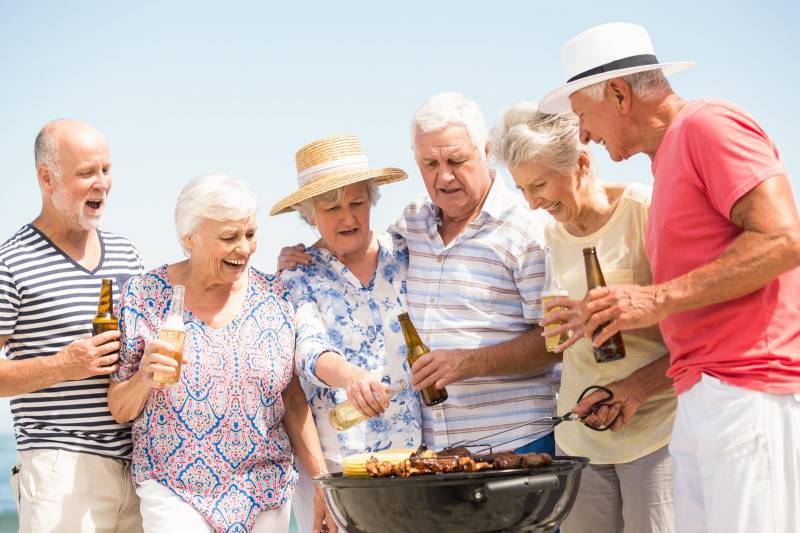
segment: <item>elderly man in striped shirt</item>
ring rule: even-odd
[[[102,278],[113,278],[116,296],[126,279],[143,271],[138,252],[126,239],[97,229],[111,186],[109,150],[105,137],[90,125],[74,120],[54,120],[43,127],[35,141],[35,160],[42,201],[41,213],[30,223],[23,226],[0,247],[0,346],[6,350],[7,360],[0,360],[0,396],[13,396],[11,407],[20,462],[12,471],[11,483],[15,488],[21,533],[52,532],[142,532],[139,500],[134,491],[129,466],[131,447],[130,425],[114,422],[107,405],[108,375],[117,370],[119,335],[115,330],[90,337]]]
[[[525,423],[554,413],[554,394],[549,373],[559,359],[546,351],[537,323],[541,316],[540,293],[544,277],[543,222],[489,167],[489,147],[483,114],[476,103],[460,94],[444,93],[432,98],[416,112],[412,125],[413,149],[428,195],[409,205],[391,229],[405,238],[410,252],[407,304],[412,319],[431,352],[418,359],[412,368],[414,387],[419,390],[431,384],[448,389],[449,399],[444,403],[423,409],[423,433],[426,444],[437,449],[467,441],[489,444],[500,450],[554,452],[552,433],[542,437],[540,427]]]

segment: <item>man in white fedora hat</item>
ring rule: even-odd
[[[659,324],[671,354],[670,374],[680,398],[670,448],[674,463],[674,484],[677,532],[797,532],[800,528],[800,269],[800,225],[787,172],[776,146],[752,116],[728,102],[704,98],[686,102],[673,92],[666,76],[685,68],[692,63],[660,63],[644,27],[619,23],[593,27],[569,41],[560,52],[568,83],[544,96],[539,107],[546,112],[572,111],[579,117],[581,141],[601,143],[616,162],[641,152],[650,156],[655,182],[647,226],[647,252],[653,272],[653,286],[620,285],[589,291],[582,306],[586,334],[598,345],[618,331]],[[575,409],[582,413],[595,398],[589,397]],[[616,408],[600,414],[613,418]]]

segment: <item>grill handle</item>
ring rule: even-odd
[[[477,503],[483,502],[491,497],[499,498],[518,495],[532,492],[555,489],[559,487],[560,483],[558,476],[554,474],[539,476],[528,476],[505,480],[498,480],[485,482],[482,486],[475,489],[472,494],[472,500]]]

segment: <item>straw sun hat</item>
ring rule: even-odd
[[[270,216],[290,212],[293,206],[305,200],[342,187],[374,178],[379,186],[407,178],[407,173],[399,168],[371,168],[358,138],[351,135],[339,135],[325,138],[309,143],[298,150],[295,155],[297,172],[298,190],[276,203],[270,211]]]
[[[603,81],[640,72],[659,69],[668,76],[694,66],[694,62],[689,61],[669,62],[661,62],[657,59],[648,33],[644,27],[628,23],[610,23],[593,27],[571,39],[562,48],[560,54],[563,70],[567,80],[565,84],[544,96],[537,107],[545,113],[560,113],[570,111],[570,95],[579,90]]]

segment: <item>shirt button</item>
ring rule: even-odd
[[[432,304],[435,303],[435,298],[432,296],[428,298],[428,303]]]
[[[441,420],[443,418],[443,414],[441,411],[437,411],[434,416],[437,420]]]
[[[437,256],[437,261],[438,263],[442,263],[444,259],[444,257],[442,256]]]

